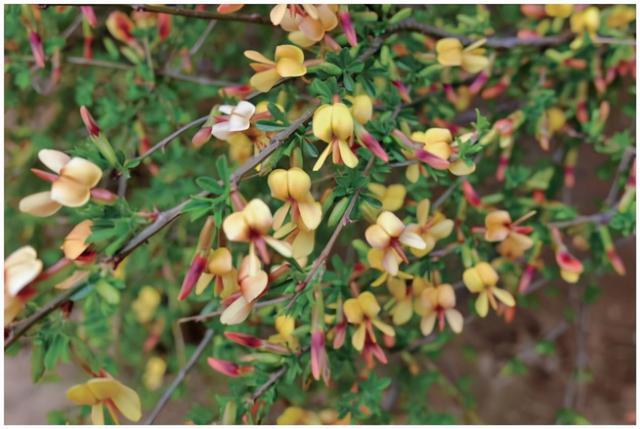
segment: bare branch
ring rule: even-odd
[[[155,4],[149,4],[145,5],[134,6],[135,9],[148,12],[164,13],[166,14],[177,15],[206,20],[231,21],[244,22],[265,25],[272,25],[272,24],[269,18],[258,14],[222,14],[217,12],[207,11],[197,11],[193,9],[188,9],[181,7],[173,7]]]

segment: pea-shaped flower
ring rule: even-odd
[[[353,119],[348,107],[344,104],[339,102],[334,102],[332,105],[326,104],[319,107],[314,113],[312,125],[314,135],[319,139],[327,143],[327,147],[321,154],[314,166],[312,171],[316,171],[320,169],[329,155],[332,154],[332,159],[335,164],[343,163],[352,169],[358,164],[358,160],[356,156],[350,148],[350,143],[353,137],[354,125]]]
[[[288,213],[291,210],[294,222],[300,220],[308,231],[317,229],[322,217],[322,207],[313,197],[310,192],[311,182],[309,175],[300,168],[295,167],[288,170],[280,169],[273,170],[268,177],[268,183],[272,197],[286,203],[275,212],[273,225],[275,229],[279,229],[282,225]]]
[[[77,157],[72,158],[62,152],[55,150],[44,149],[39,152],[38,157],[42,163],[56,174],[49,173],[38,169],[31,169],[37,176],[52,183],[51,190],[30,195],[22,199],[19,204],[20,211],[43,217],[49,216],[57,212],[62,206],[73,207],[80,207],[87,203],[91,196],[91,191],[98,183],[102,177],[102,172],[100,168],[90,161]]]
[[[92,405],[91,420],[94,425],[105,425],[104,421],[103,406],[106,406],[113,420],[118,423],[118,412],[125,416],[129,420],[135,422],[139,421],[141,417],[141,405],[139,396],[135,391],[116,380],[109,377],[100,377],[91,379],[85,383],[76,385],[67,390],[66,395],[68,399],[80,405]]]
[[[398,275],[399,262],[403,261],[408,263],[408,259],[402,247],[404,245],[418,249],[424,249],[426,245],[423,239],[404,224],[399,218],[389,211],[384,211],[378,217],[375,224],[368,227],[365,233],[366,240],[373,248],[383,250],[383,255],[382,264],[386,271],[392,276]]]
[[[232,325],[242,323],[249,315],[256,301],[266,290],[269,281],[268,274],[262,270],[262,265],[255,255],[249,254],[243,258],[238,272],[237,283],[238,292],[230,296],[224,303],[227,306],[221,315],[220,321],[224,324]]]
[[[451,220],[446,218],[443,214],[438,212],[429,218],[430,202],[428,199],[424,199],[417,205],[417,224],[410,225],[408,228],[420,236],[426,244],[423,249],[412,248],[411,251],[416,256],[421,257],[428,254],[435,246],[437,242],[449,236],[453,229],[455,223]]]
[[[464,48],[460,40],[453,38],[445,38],[439,40],[436,45],[437,59],[440,64],[444,66],[459,66],[464,70],[470,73],[477,73],[487,68],[489,64],[488,58],[484,55],[485,51],[481,46],[487,41],[482,39]]]
[[[74,227],[65,238],[61,247],[64,254],[67,259],[81,263],[90,263],[95,259],[96,253],[90,249],[91,245],[87,240],[91,234],[91,228],[94,223],[90,220],[84,220]]]
[[[229,292],[234,288],[237,282],[237,272],[233,266],[233,262],[231,253],[226,247],[222,247],[210,252],[207,261],[207,265],[203,273],[201,274],[195,287],[196,295],[200,295],[206,288],[212,280],[215,282],[215,292],[223,298],[227,297]]]
[[[251,103],[247,101],[240,101],[236,106],[230,105],[221,105],[218,109],[223,115],[216,117],[216,122],[211,128],[211,134],[215,137],[221,140],[228,141],[232,133],[242,131],[249,129],[251,120],[256,111],[256,107]]]
[[[501,241],[498,247],[500,254],[511,259],[520,258],[524,252],[533,246],[533,240],[527,234],[533,230],[529,227],[521,226],[517,225],[531,215],[528,214],[513,222],[509,213],[503,210],[495,210],[487,215],[485,219],[485,240],[493,242]]]
[[[463,274],[463,281],[467,288],[473,293],[477,293],[478,297],[475,303],[476,310],[481,317],[485,317],[488,312],[489,303],[495,311],[498,307],[496,298],[509,307],[515,306],[515,301],[512,295],[507,291],[497,287],[499,276],[491,265],[486,262],[481,262],[473,267],[466,269]]]
[[[392,318],[394,325],[398,326],[409,322],[413,315],[414,301],[419,298],[421,293],[428,285],[427,281],[421,277],[414,277],[409,287],[404,279],[392,278],[387,283],[389,291],[397,302],[391,310]]]
[[[283,256],[287,257],[291,257],[292,253],[290,244],[276,239],[267,234],[273,226],[273,219],[269,207],[262,201],[258,199],[253,199],[240,211],[234,213],[226,217],[223,223],[223,229],[229,241],[246,242],[250,244],[250,254],[255,255],[256,251],[264,263],[268,264],[270,260],[266,245],[267,244]]]
[[[352,344],[355,349],[362,352],[367,343],[376,344],[377,340],[373,328],[375,327],[388,336],[395,336],[395,331],[391,326],[381,321],[378,316],[381,309],[375,297],[372,293],[367,291],[359,294],[357,298],[350,298],[344,302],[344,312],[349,323],[357,325],[356,331],[352,337]]]
[[[26,287],[41,273],[43,266],[42,261],[37,258],[37,254],[34,248],[30,246],[23,246],[12,253],[5,259],[4,270],[4,325],[5,327],[11,323],[23,309],[27,300],[33,295],[34,291]]]
[[[415,306],[416,312],[422,316],[421,323],[421,330],[424,336],[431,334],[435,325],[437,320],[440,332],[444,330],[446,320],[451,328],[456,333],[460,333],[463,328],[464,319],[460,312],[454,308],[456,303],[455,291],[451,285],[447,284],[443,284],[436,286],[430,286],[421,291],[420,297]]]
[[[250,80],[251,86],[262,92],[268,92],[281,78],[296,77],[306,75],[307,69],[304,63],[304,52],[299,48],[292,45],[278,45],[275,51],[275,61],[269,59],[257,51],[251,50],[245,51],[244,55],[251,60],[256,62],[249,64],[257,72]]]
[[[399,210],[404,204],[406,193],[406,188],[401,184],[394,184],[387,186],[376,183],[371,183],[367,186],[369,190],[382,205],[382,210],[394,211]]]
[[[296,350],[299,348],[299,344],[298,340],[294,334],[295,328],[295,320],[292,316],[282,315],[276,318],[274,324],[277,334],[271,335],[268,340],[270,342],[276,344],[281,344],[285,345],[292,350]]]

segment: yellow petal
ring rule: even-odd
[[[401,243],[407,246],[417,249],[425,249],[427,246],[424,240],[417,234],[412,232],[408,229],[405,229],[402,234],[398,238]]]
[[[260,72],[253,75],[250,80],[250,85],[257,90],[261,92],[268,92],[279,80],[281,76],[275,68]]]
[[[376,223],[391,237],[397,238],[401,235],[405,228],[405,227],[401,220],[394,214],[388,211],[383,211],[378,217]]]
[[[47,149],[43,149],[39,151],[38,156],[41,162],[51,170],[57,174],[60,174],[61,169],[72,159],[63,152],[55,150]]]
[[[397,301],[402,301],[407,297],[406,290],[407,290],[405,281],[401,279],[395,278],[390,278],[387,285],[390,292]]]
[[[277,4],[271,9],[270,14],[270,19],[273,25],[279,25],[282,21],[284,17],[288,10],[287,5],[288,4]]]
[[[463,274],[463,281],[467,288],[472,292],[477,293],[482,291],[486,287],[482,280],[476,268],[472,267],[465,270]]]
[[[240,289],[244,297],[247,302],[252,302],[258,298],[266,288],[268,283],[268,276],[266,272],[259,270],[256,274],[252,276],[248,276],[242,279],[240,283]]]
[[[435,313],[431,313],[427,316],[422,318],[421,321],[420,325],[421,331],[424,336],[427,336],[431,334],[435,325],[436,319],[436,313],[434,312]]]
[[[493,286],[497,283],[499,279],[498,275],[492,266],[486,262],[479,262],[476,266],[478,273],[482,280],[485,285]]]
[[[82,158],[74,157],[60,170],[60,175],[71,179],[90,188],[96,186],[102,177],[102,171],[98,166],[91,162]]]
[[[339,139],[345,141],[349,140],[353,133],[353,119],[349,110],[345,104],[341,103],[334,103],[332,107],[331,123],[332,123],[333,134]]]
[[[92,405],[97,404],[98,400],[93,393],[86,384],[79,384],[74,386],[73,386],[66,391],[66,397],[77,404],[82,405]]]
[[[379,319],[377,318],[373,318],[372,321],[373,325],[386,335],[389,336],[394,337],[395,335],[395,331],[393,327],[383,322]],[[409,311],[411,311],[411,305],[409,305]]]
[[[311,187],[311,180],[308,174],[301,169],[296,167],[289,169],[287,175],[287,188],[290,195],[296,200],[301,201],[305,199],[309,196],[309,192]]]
[[[297,259],[305,257],[309,255],[313,252],[315,241],[315,231],[308,231],[300,230],[292,244],[292,251],[293,257]]]
[[[84,220],[75,226],[65,238],[61,248],[64,254],[67,259],[74,260],[80,256],[89,246],[90,244],[86,243],[87,238],[91,235],[91,228],[94,223],[90,220]]]
[[[227,325],[234,325],[239,324],[246,320],[250,313],[253,306],[245,300],[243,296],[239,296],[236,300],[225,309],[221,315],[220,320],[221,323]]]
[[[295,320],[292,316],[282,315],[276,318],[274,324],[276,329],[280,335],[285,336],[289,336],[294,333],[295,325]]]
[[[274,239],[274,238],[266,236],[264,238],[266,243],[278,253],[286,258],[291,258],[293,254],[292,246],[290,243],[283,241]]]
[[[424,144],[441,142],[450,143],[453,141],[453,138],[450,130],[446,128],[429,128],[424,134]]]
[[[385,252],[382,263],[385,269],[390,275],[394,276],[398,274],[399,265],[398,257],[393,249],[389,249]]]
[[[391,184],[387,189],[384,200],[380,202],[382,202],[382,206],[384,210],[394,211],[398,210],[403,207],[406,194],[406,189],[403,185],[399,184]]]
[[[26,286],[39,275],[42,270],[43,264],[41,260],[37,259],[35,250],[29,246],[24,246],[11,254],[5,261],[4,275],[5,283],[5,300],[8,292],[9,296],[15,296]]]
[[[120,383],[120,385],[116,395],[112,399],[114,403],[122,415],[129,420],[133,422],[139,421],[142,415],[141,412],[141,404],[139,396],[134,390]]]
[[[485,317],[488,313],[488,296],[486,291],[481,293],[480,294],[475,303],[475,308],[480,317]]]
[[[225,247],[221,247],[212,252],[208,260],[208,264],[207,268],[210,273],[216,275],[221,275],[225,274],[229,272],[233,269],[233,264],[231,252]]]
[[[352,344],[355,349],[359,351],[362,351],[364,347],[366,333],[366,329],[364,324],[360,324],[354,333],[352,337]]]
[[[201,295],[210,283],[214,276],[211,274],[204,272],[203,272],[198,279],[198,280],[195,287],[195,291],[196,295]]]
[[[379,249],[385,249],[389,244],[391,239],[388,233],[378,224],[375,224],[368,227],[365,231],[365,237],[367,242],[373,247]]]
[[[313,171],[318,171],[323,165],[329,155],[331,154],[332,150],[332,144],[328,144],[316,162],[313,167]]]
[[[304,61],[304,54],[302,50],[296,46],[292,45],[280,45],[276,47],[275,54],[275,59],[279,64],[279,60],[284,59],[288,59],[292,61],[301,65]]]
[[[93,425],[97,425],[100,426],[104,425],[104,409],[102,403],[100,403],[92,406],[91,411],[91,420]]]
[[[313,131],[314,135],[319,139],[327,143],[331,143],[333,138],[332,123],[332,106],[328,105],[322,105],[315,110],[312,123]],[[314,172],[316,169],[314,166]]]
[[[441,284],[436,288],[437,292],[437,304],[446,309],[455,307],[456,302],[456,298],[454,289],[448,284]]]
[[[363,125],[367,123],[371,119],[373,112],[373,105],[371,99],[368,95],[359,95],[354,97],[352,101],[351,112],[353,116],[357,122]]]
[[[429,213],[430,209],[430,203],[429,199],[425,199],[420,201],[417,207],[417,212],[416,212],[418,224],[423,225],[427,223]]]
[[[289,212],[291,205],[288,201],[283,206],[276,210],[273,219],[273,227],[277,232],[275,234],[279,236],[275,238],[280,238],[285,236],[288,234],[282,234],[281,229],[286,217]]]
[[[248,50],[244,52],[245,57],[253,61],[264,64],[276,64],[271,60],[267,58],[262,54],[254,50]]]
[[[301,31],[293,31],[289,33],[288,39],[292,42],[299,46],[306,48],[310,47],[316,43],[316,41],[310,39]]]
[[[342,140],[338,140],[338,145],[341,157],[344,164],[350,168],[354,168],[358,164],[358,160],[356,156],[346,142]]]
[[[288,200],[289,196],[289,190],[288,183],[289,183],[287,170],[281,169],[275,169],[269,174],[268,179],[268,185],[270,189],[271,193],[273,197],[279,200],[284,201]]]
[[[477,73],[489,67],[489,59],[482,55],[477,55],[470,53],[463,53],[462,58],[462,62],[461,67],[466,71],[470,73]]]
[[[370,292],[367,291],[360,294],[357,299],[359,305],[365,315],[372,319],[379,313],[380,307],[374,295]]]
[[[322,217],[322,207],[320,203],[315,201],[310,201],[308,202],[303,202],[298,204],[298,209],[299,209],[301,218],[306,228],[310,230],[315,230],[319,225],[321,221]]]
[[[451,163],[448,168],[451,173],[457,176],[465,176],[473,173],[476,168],[475,163],[467,164],[463,159],[458,159]]]
[[[322,26],[325,31],[330,31],[334,29],[338,24],[338,19],[334,10],[332,10],[331,6],[326,4],[322,4],[317,6],[318,18],[320,19]]]
[[[447,321],[453,332],[458,333],[462,332],[463,328],[464,321],[463,317],[460,312],[454,309],[450,309],[445,311],[445,316]]]
[[[276,68],[278,74],[282,77],[294,77],[303,76],[306,74],[307,70],[304,64],[300,63],[288,58],[283,58],[278,60]]]
[[[460,66],[462,59],[462,44],[457,38],[445,38],[439,40],[436,44],[437,59],[440,64],[446,66]]]
[[[493,288],[492,290],[495,297],[506,305],[510,307],[516,306],[515,305],[515,300],[513,296],[507,291],[503,289],[497,288]]]
[[[270,230],[273,222],[271,213],[269,208],[261,199],[253,199],[247,204],[243,210],[243,213],[246,221],[250,228],[255,231],[264,234]]]
[[[245,242],[249,240],[249,234],[250,230],[248,225],[242,212],[237,212],[227,216],[223,222],[223,230],[225,234],[230,241],[238,241]]]
[[[349,298],[344,302],[343,307],[344,313],[349,323],[355,324],[359,324],[363,322],[364,315],[358,300],[354,298]]]
[[[404,299],[399,301],[393,309],[392,316],[394,325],[399,326],[404,324],[408,322],[411,318],[413,314],[413,307],[411,299]]]
[[[87,186],[65,176],[60,176],[52,185],[51,194],[51,198],[55,201],[67,207],[78,207],[82,206],[88,202],[90,198],[90,188]]]
[[[449,236],[453,230],[454,226],[454,222],[449,219],[444,219],[432,226],[429,230],[429,235],[433,236],[435,239],[439,240]]]
[[[22,212],[41,217],[45,217],[54,214],[62,207],[61,204],[55,201],[51,197],[51,192],[45,191],[46,192],[41,192],[30,195],[20,200],[19,205],[19,210]]]
[[[407,167],[405,175],[408,181],[412,183],[416,183],[418,180],[420,176],[420,167],[416,164],[412,164]]]
[[[315,42],[320,41],[324,36],[325,32],[320,21],[314,19],[310,17],[306,17],[301,20],[299,27],[300,31],[309,39]]]

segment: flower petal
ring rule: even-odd
[[[376,223],[391,237],[397,238],[401,235],[405,228],[405,226],[401,220],[394,214],[389,211],[383,211],[378,217]]]
[[[276,47],[275,54],[275,59],[278,64],[281,59],[287,59],[292,61],[301,65],[304,61],[304,54],[302,50],[298,47],[293,45],[280,45]]]
[[[49,216],[57,212],[62,206],[57,202],[51,199],[51,191],[44,191],[46,192],[41,192],[30,195],[20,200],[19,205],[19,210],[22,212],[41,217]]]
[[[485,317],[488,313],[488,295],[486,291],[482,291],[484,292],[481,292],[477,299],[475,303],[475,308],[480,317]]]
[[[275,62],[269,59],[259,52],[254,50],[248,50],[244,52],[245,57],[253,61],[263,64],[271,64],[271,65],[275,64]]]
[[[367,291],[360,294],[357,299],[359,305],[365,315],[371,319],[375,318],[380,311],[380,307],[374,295],[370,292]]]
[[[252,302],[256,300],[262,293],[266,289],[268,282],[268,276],[266,272],[259,270],[256,274],[252,276],[248,276],[242,279],[240,283],[240,289],[243,295],[244,299],[248,302]]]
[[[55,150],[47,149],[43,149],[38,152],[38,157],[42,163],[58,175],[62,169],[71,159],[68,155],[63,152]]]
[[[450,309],[445,311],[445,316],[453,332],[458,333],[462,332],[463,328],[464,321],[463,317],[459,311],[454,309]]]
[[[354,168],[358,163],[358,159],[346,142],[342,140],[338,140],[338,146],[342,160],[346,166],[350,168]]]
[[[51,194],[51,198],[55,201],[67,207],[81,207],[89,201],[90,197],[90,188],[87,186],[65,176],[60,176],[52,185]]]
[[[343,307],[344,313],[349,323],[355,324],[359,324],[363,322],[364,314],[357,299],[353,298],[349,298],[344,302]]]
[[[436,313],[434,312],[432,313],[431,313],[427,316],[422,318],[421,321],[420,325],[421,331],[424,336],[427,336],[431,334],[435,325],[436,317]]]
[[[252,304],[246,301],[244,297],[241,295],[226,308],[221,315],[220,320],[221,323],[227,325],[234,325],[239,324],[246,320],[250,313],[252,309]]]
[[[259,91],[263,92],[267,92],[272,89],[279,80],[281,76],[276,68],[273,68],[268,70],[256,73],[250,79],[250,85]]]
[[[91,162],[82,158],[74,157],[61,169],[60,174],[61,176],[69,178],[89,188],[96,186],[102,177],[102,171],[98,166]]]
[[[236,212],[226,217],[223,223],[223,230],[225,234],[230,241],[238,241],[245,242],[249,240],[249,234],[250,230],[248,225],[242,212]]]
[[[287,258],[291,258],[293,254],[292,247],[290,243],[272,238],[267,236],[264,239],[268,245],[281,255]]]
[[[497,288],[493,288],[492,290],[493,294],[495,297],[506,305],[510,307],[516,306],[515,305],[515,300],[511,293],[504,289]]]

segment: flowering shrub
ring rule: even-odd
[[[589,294],[595,278],[609,271],[626,274],[615,245],[635,233],[635,72],[634,7],[626,6],[535,5],[402,7],[391,5],[224,5],[216,6],[6,6],[5,11],[5,108],[14,115],[6,117],[5,282],[5,354],[30,349],[33,383],[45,382],[62,362],[72,362],[86,378],[76,386],[60,378],[69,405],[48,415],[50,423],[154,422],[169,401],[185,397],[192,407],[187,415],[174,416],[173,423],[477,423],[480,416],[469,390],[439,367],[440,355],[457,336],[475,332],[485,322],[506,327],[535,302],[535,291],[547,286]],[[427,392],[434,383],[446,386],[465,412],[453,415],[426,402]],[[594,208],[572,205],[572,193],[593,179],[607,182],[608,192],[593,194]],[[207,383],[208,402],[199,405],[183,382],[196,374]],[[584,422],[571,400],[558,413],[558,422]]]

